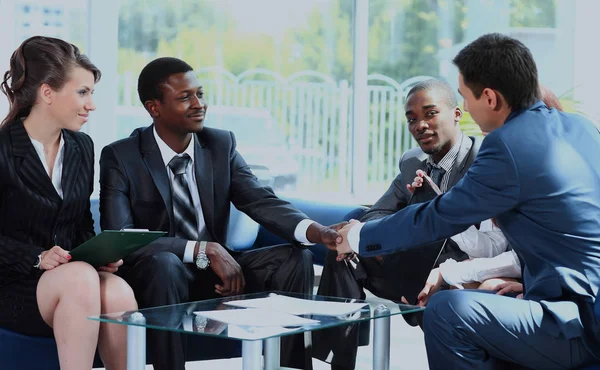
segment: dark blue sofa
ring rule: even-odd
[[[0,328],[0,369],[45,370],[59,370],[58,358],[55,341],[51,338],[29,337]],[[283,243],[286,242],[259,226],[246,216],[232,207],[232,213],[230,221],[229,236],[230,247],[237,250],[242,250]],[[188,342],[187,361],[194,361],[237,357],[241,356],[241,346],[239,341],[209,338],[195,335],[188,335]],[[320,203],[296,199],[287,199],[304,212],[312,219],[322,224],[327,225],[333,224],[345,219],[359,218],[366,208],[355,205],[347,205]],[[322,244],[311,247],[317,264],[323,264],[326,248]],[[98,201],[93,199],[91,208],[95,223],[96,232],[100,232]],[[103,367],[98,357],[95,362],[95,367]],[[148,351],[148,363],[151,363],[151,352]]]

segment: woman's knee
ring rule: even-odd
[[[114,312],[118,311],[137,310],[137,303],[132,288],[121,278],[113,274],[105,272],[100,272],[100,297],[102,309],[102,313]]]
[[[69,308],[73,308],[76,304],[80,307],[84,307],[88,312],[100,311],[100,286],[98,272],[89,264],[82,262],[70,262],[47,271],[42,274],[37,290],[37,296],[39,308],[45,321],[51,323],[55,310],[61,302],[68,302]]]
[[[99,297],[99,279],[98,272],[90,265],[84,262],[69,262],[69,263],[61,265],[54,269],[48,271],[43,274],[41,279],[47,278],[46,282],[60,289],[62,296],[75,296],[83,298],[88,297]]]

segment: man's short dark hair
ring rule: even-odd
[[[435,79],[427,79],[429,80],[422,81],[413,86],[407,95],[407,99],[413,94],[424,90],[428,91],[435,90],[443,94],[445,102],[447,103],[449,108],[455,108],[458,104],[456,94],[452,88],[449,84],[441,80]]]
[[[474,95],[478,100],[485,88],[490,88],[500,92],[512,110],[526,109],[539,100],[538,74],[536,65],[530,50],[520,41],[498,33],[491,33],[480,37],[462,49],[453,60],[463,77],[465,85],[472,90]]]
[[[182,60],[176,58],[164,57],[152,61],[144,67],[139,76],[138,81],[138,95],[143,105],[146,101],[153,100],[157,100],[162,101],[163,96],[162,91],[162,86],[171,75],[175,74],[188,72],[194,70],[191,66]]]

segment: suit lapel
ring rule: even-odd
[[[63,192],[63,199],[67,199],[72,195],[73,187],[76,181],[73,181],[76,176],[78,171],[81,167],[81,154],[79,146],[73,137],[63,130],[64,149],[63,158],[63,170],[61,179],[61,183]]]
[[[14,122],[11,126],[11,136],[12,154],[23,159],[17,166],[17,172],[24,183],[29,187],[36,190],[40,195],[57,202],[61,202],[61,199],[53,185],[50,178],[47,173],[23,125],[21,120]]]
[[[170,224],[170,231],[174,230],[174,220],[172,204],[171,189],[167,171],[157,143],[154,137],[152,124],[141,132],[141,150],[144,161],[155,185],[159,192],[163,200],[169,216]]]
[[[197,135],[196,138],[199,139],[194,141],[194,157],[195,175],[197,184],[204,218],[207,229],[213,238],[214,239],[213,231],[214,213],[214,198],[213,175],[212,156],[210,151],[200,137],[202,135]]]
[[[464,174],[468,169],[467,165],[472,156],[472,152],[473,142],[469,136],[462,134],[461,144],[456,160],[456,166],[452,171],[448,183],[448,190],[452,187],[462,178]]]

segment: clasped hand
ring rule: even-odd
[[[210,261],[210,267],[220,279],[223,284],[215,284],[214,287],[216,293],[222,296],[229,296],[242,294],[245,287],[245,281],[242,268],[226,249],[218,243],[214,242],[208,242],[206,248],[206,253]]]
[[[334,231],[337,236],[334,243],[324,243],[327,247],[329,249],[338,253],[337,260],[338,262],[344,260],[351,260],[356,257],[356,253],[352,249],[348,241],[348,233],[352,227],[359,223],[359,221],[353,219],[353,220],[341,222],[330,226],[329,227],[330,230]]]

